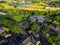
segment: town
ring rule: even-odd
[[[48,1],[49,0],[44,1],[46,0],[41,1],[43,0],[38,1],[40,0],[34,0],[36,1],[32,0],[34,1],[30,0],[12,0],[10,1],[6,0],[2,0],[4,1],[0,1],[0,45],[60,45],[60,5],[59,7],[60,1],[58,0],[54,0],[56,1],[52,0]]]

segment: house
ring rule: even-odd
[[[50,29],[49,32],[49,34],[52,34],[57,35],[59,33],[57,31]]]
[[[52,45],[59,45],[54,41]]]
[[[24,45],[36,45],[38,41],[36,37],[32,36],[30,36],[26,38],[22,43]]]
[[[28,37],[28,34],[23,30],[21,30],[21,34],[20,35],[24,37],[22,38],[26,37],[24,38]]]
[[[0,24],[0,34],[4,32],[5,30],[6,32],[6,27],[2,24]]]
[[[58,25],[57,27],[56,25],[56,30],[54,31],[60,31],[60,25]]]
[[[0,12],[0,15],[6,15],[6,13]]]
[[[56,25],[54,24],[50,24],[50,28],[54,30],[56,29]]]
[[[23,25],[25,24],[29,24],[29,22],[25,20],[23,20],[17,24],[21,27],[25,26]]]
[[[1,33],[1,37],[2,36],[5,38],[11,37],[13,35],[9,32],[4,31],[6,32]]]
[[[3,33],[5,37],[8,37],[12,35],[8,32],[7,34],[6,30],[10,30],[7,28],[2,24],[0,24],[0,35],[3,35]]]
[[[44,19],[44,21],[49,21],[49,18],[47,17],[43,17]]]
[[[43,22],[45,20],[40,16],[30,15],[28,18],[32,20],[32,21],[37,20],[39,20],[36,22]]]
[[[51,29],[58,32],[59,30],[60,32],[60,25],[51,24],[50,27]]]
[[[4,43],[6,44],[4,45],[8,44],[6,45],[33,45],[37,44],[38,41],[37,38],[32,35],[27,36],[29,35],[24,31],[22,29],[21,33],[17,34],[19,33],[15,33],[7,32],[6,31],[2,33],[3,34],[1,35],[6,37],[3,42]],[[2,41],[1,40],[1,42],[2,42]]]
[[[27,37],[22,43],[24,45],[26,45],[31,42],[31,36]]]
[[[26,45],[35,45],[31,42],[30,42]]]
[[[6,15],[7,13],[8,12],[2,11],[0,9],[0,15]]]
[[[0,45],[4,42],[5,42],[4,37],[0,35]]]
[[[12,36],[11,36],[5,39],[8,41],[5,43],[8,43],[8,45],[22,45],[22,42],[28,37],[24,35],[20,33],[21,34],[15,33],[13,33]]]
[[[34,45],[32,42],[30,42],[26,45]],[[40,41],[37,41],[37,43],[35,45],[40,45]]]
[[[8,44],[7,41],[8,43],[7,39],[11,37],[13,35],[9,32],[3,31],[5,32],[2,32],[0,36],[2,37],[0,37],[1,41],[0,39],[0,44],[3,45],[4,43],[4,45]],[[1,40],[1,38],[2,38],[2,39]]]

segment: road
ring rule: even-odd
[[[51,8],[51,7],[47,9],[46,8],[44,9],[35,8],[27,7],[17,7],[18,9],[23,10],[33,10],[31,11],[35,10],[40,11],[45,11],[52,10],[53,11],[60,10],[60,8]]]

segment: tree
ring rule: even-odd
[[[29,24],[27,23],[25,23],[23,27],[25,29],[29,28]]]
[[[40,30],[40,26],[36,23],[34,23],[31,27],[31,28],[34,32],[38,32]]]
[[[40,29],[44,32],[48,32],[50,30],[50,26],[48,24],[44,24],[42,28],[41,26],[42,29]]]

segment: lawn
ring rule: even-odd
[[[44,9],[47,5],[48,7],[48,4],[42,3],[36,3],[34,4],[25,5],[28,7],[33,8]]]
[[[0,4],[0,5],[6,9],[13,9],[15,8],[7,4],[3,3],[4,4]]]
[[[12,17],[16,22],[18,22],[22,20],[23,15],[20,15]]]

